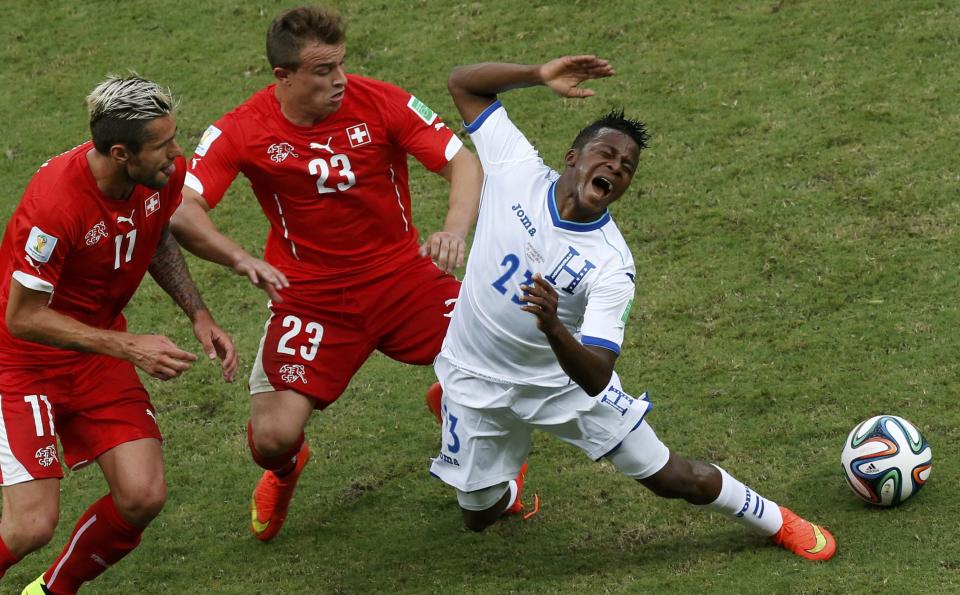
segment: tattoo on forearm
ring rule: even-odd
[[[185,261],[177,243],[168,230],[165,230],[149,267],[149,272],[160,287],[164,289],[192,321],[196,313],[207,309],[191,277]]]

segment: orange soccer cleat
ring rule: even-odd
[[[517,495],[513,504],[503,511],[502,516],[522,514],[525,508],[521,500],[524,484],[525,477],[528,467],[527,462],[524,462],[515,480],[517,487]],[[522,519],[527,519],[533,516],[539,512],[539,498],[538,494],[534,494],[534,500],[533,509],[529,512],[523,515]]]
[[[251,501],[251,531],[258,540],[266,542],[277,535],[285,522],[289,506],[297,481],[310,457],[308,445],[305,441],[296,456],[296,464],[294,470],[280,478],[272,471],[266,470],[261,477],[253,493]]]
[[[783,520],[783,525],[775,535],[771,536],[771,540],[777,545],[781,546],[797,555],[812,561],[825,561],[833,557],[836,551],[836,540],[826,529],[803,519],[782,505],[780,509]]]
[[[442,423],[441,410],[442,388],[439,382],[430,385],[426,394],[426,404],[428,408],[435,417],[438,423]]]

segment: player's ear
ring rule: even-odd
[[[569,167],[574,167],[576,164],[577,158],[579,155],[579,149],[570,148],[565,155],[565,164]]]
[[[278,82],[282,84],[289,84],[289,80],[294,71],[291,70],[282,66],[278,66],[273,68],[273,73]]]
[[[130,152],[126,146],[122,144],[115,144],[110,147],[109,154],[113,160],[119,163],[126,163],[130,156]]]

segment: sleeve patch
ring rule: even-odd
[[[619,320],[625,325],[627,322],[635,298],[631,298],[628,302]]]
[[[26,255],[36,262],[44,263],[48,262],[59,239],[44,232],[38,227],[34,226],[31,230],[25,247]]]
[[[411,96],[406,106],[428,125],[433,124],[437,117],[437,114],[430,108],[416,97],[411,95]]]
[[[204,132],[196,149],[194,154],[201,157],[205,156],[210,147],[213,143],[223,132],[215,126],[211,125]]]

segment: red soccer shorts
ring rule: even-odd
[[[250,379],[250,394],[284,390],[292,390],[316,400],[315,407],[322,410],[340,396],[353,376],[375,349],[398,361],[418,365],[430,365],[440,350],[460,288],[460,281],[441,271],[428,258],[418,258],[409,265],[386,276],[361,286],[327,289],[318,283],[298,283],[283,291],[284,302],[273,303]]]
[[[133,365],[125,361],[102,355],[89,355],[80,357],[76,364],[55,369],[33,368],[7,369],[0,371],[0,485],[7,486],[35,479],[63,477],[56,446],[58,436],[62,446],[65,464],[72,469],[83,467],[108,450],[123,443],[143,438],[163,439],[154,417],[154,409]]]

